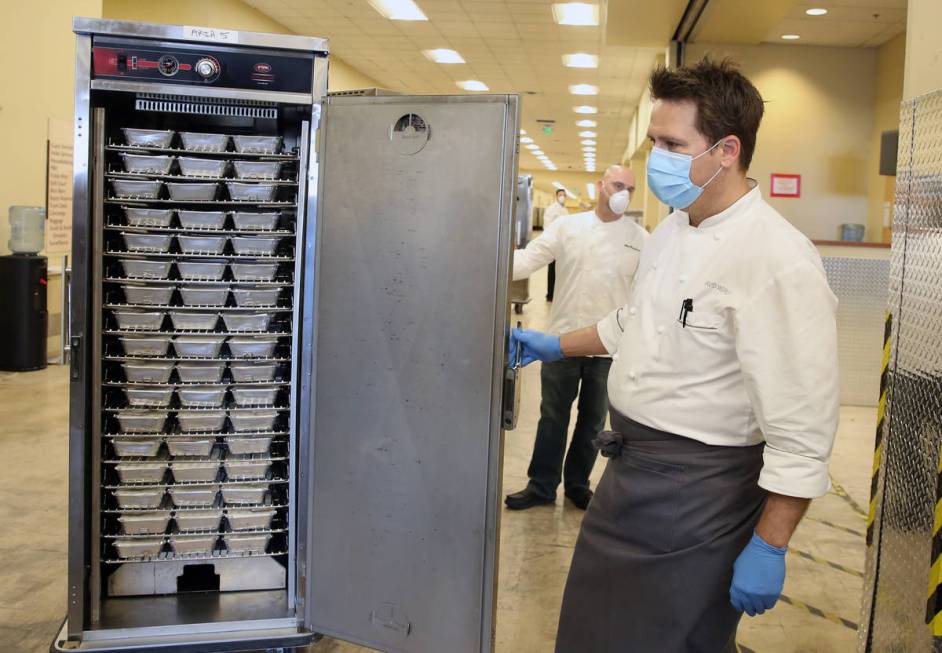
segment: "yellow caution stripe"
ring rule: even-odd
[[[756,651],[741,644],[736,643],[736,653],[756,653]]]
[[[786,595],[782,594],[780,598],[781,601],[815,616],[822,618],[855,631],[858,629],[858,624],[850,620],[835,614],[820,609]]]
[[[880,385],[873,461],[872,468],[869,508],[866,520],[866,542],[869,548],[873,543],[874,521],[876,516],[879,475],[883,453],[883,435],[885,428],[885,418],[887,402],[889,379],[889,366],[891,355],[892,313],[886,312],[883,345],[883,353],[881,363]]]
[[[813,554],[793,547],[789,547],[788,552],[805,559],[857,577],[863,578],[863,572],[820,557]]]
[[[832,476],[831,478],[831,482],[833,493],[843,499],[861,518],[866,518],[867,514],[861,507],[847,492]]]
[[[813,521],[850,534],[862,538],[866,535],[861,531],[825,520],[810,516],[806,516],[802,521]]]
[[[942,636],[942,447],[940,447],[937,470],[936,501],[933,529],[932,546],[928,584],[926,615],[926,621],[935,636]]]

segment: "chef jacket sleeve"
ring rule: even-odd
[[[618,350],[619,343],[623,335],[626,315],[627,311],[627,307],[620,307],[601,320],[596,326],[599,337],[603,344],[609,355],[614,355]]]
[[[829,488],[828,466],[839,419],[839,395],[836,318],[837,300],[828,285],[823,269],[814,260],[803,260],[778,274],[735,313],[736,349],[748,395],[765,440],[764,463],[758,484],[768,491],[792,497],[814,498],[825,494]]]
[[[524,249],[515,250],[513,254],[513,280],[515,281],[527,278],[537,270],[556,260],[561,247],[561,237],[560,228],[563,224],[559,221],[555,221],[552,225],[545,229],[541,235],[528,243]]]

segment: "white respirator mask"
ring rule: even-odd
[[[627,190],[621,190],[609,196],[608,205],[611,211],[617,215],[623,215],[630,202],[630,192]]]

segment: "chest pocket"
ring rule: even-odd
[[[678,317],[677,322],[679,327],[684,327],[684,323],[687,324],[685,328],[706,331],[720,331],[724,324],[724,319],[722,315],[718,313],[699,311],[692,311],[687,313],[685,323],[683,317]]]
[[[616,270],[619,276],[624,279],[629,279],[633,277],[638,270],[640,259],[640,251],[630,244],[625,244],[622,248],[623,251],[620,254],[616,266]]]

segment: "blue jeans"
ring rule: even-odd
[[[608,409],[607,392],[607,376],[612,362],[610,358],[577,357],[564,359],[553,363],[543,363],[541,373],[542,398],[541,403],[541,417],[538,424],[534,448],[528,472],[530,490],[545,498],[554,499],[561,479],[566,490],[589,487],[589,477],[598,454],[591,442],[604,427]],[[578,394],[578,415],[572,439],[566,452],[568,430],[572,405]]]

